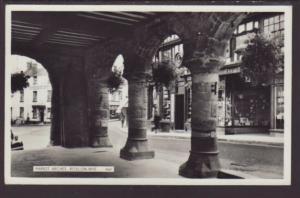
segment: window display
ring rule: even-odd
[[[284,89],[283,85],[281,85],[276,87],[276,128],[279,129],[283,129],[284,127]]]

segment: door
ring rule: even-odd
[[[184,95],[182,94],[180,95],[176,95],[175,98],[175,129],[182,129],[183,131],[184,127]]]
[[[44,112],[45,108],[44,107],[40,107],[39,110],[40,118],[40,122],[43,123],[44,123]]]

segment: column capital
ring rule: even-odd
[[[184,45],[184,57],[183,64],[190,69],[191,73],[211,73],[218,70],[220,66],[224,64],[225,61],[223,56],[225,49],[227,45],[227,42],[223,40],[219,40],[213,37],[209,37],[208,35],[204,34],[198,34],[196,37],[183,41]]]
[[[125,73],[124,75],[126,79],[127,79],[129,83],[133,82],[140,83],[147,83],[149,78],[150,78],[151,75],[149,73],[145,72],[134,72],[130,73]]]

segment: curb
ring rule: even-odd
[[[269,142],[257,141],[241,140],[233,140],[222,138],[218,138],[219,143],[220,142],[222,142],[227,143],[225,142],[232,143],[241,144],[250,145],[265,146],[269,146],[282,147],[283,149],[284,143],[278,142]]]
[[[230,143],[241,144],[250,145],[263,146],[267,146],[282,147],[283,149],[284,143],[280,142],[270,142],[258,141],[242,140],[238,140],[228,139],[221,137],[222,138],[218,138],[218,142],[225,143]],[[178,136],[175,134],[169,135],[169,133],[165,133],[165,135],[161,133],[160,134],[156,134],[149,131],[147,132],[148,136],[160,138],[173,139],[183,139],[187,140],[191,138],[190,133],[186,134],[186,136]],[[121,128],[121,131],[125,133],[127,133],[127,128]]]

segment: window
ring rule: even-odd
[[[246,30],[249,31],[253,30],[253,22],[248,22],[246,25]]]
[[[47,116],[50,120],[51,116],[51,108],[49,108],[51,107],[47,108]]]
[[[33,102],[37,102],[37,91],[33,91]]]
[[[20,118],[24,118],[24,107],[20,107]]]
[[[283,85],[276,87],[276,111],[275,109],[276,117],[276,126],[275,128],[279,129],[283,129],[284,127],[284,89]]]
[[[284,15],[282,14],[283,15],[279,15],[264,19],[264,32],[265,34],[270,36],[283,35],[284,25]]]
[[[20,92],[20,102],[24,102],[24,91],[22,89]]]
[[[47,102],[51,102],[52,92],[52,90],[48,90],[47,98]]]
[[[33,76],[33,84],[36,85],[37,83],[37,76]]]
[[[235,37],[231,39],[230,42],[230,55],[231,61],[234,61],[234,56],[235,52],[234,54],[236,47],[236,38]]]
[[[238,33],[241,33],[245,31],[245,24],[242,24],[238,26]]]
[[[36,119],[37,117],[37,112],[38,114],[37,109],[36,107],[33,107],[32,113],[33,119]]]

